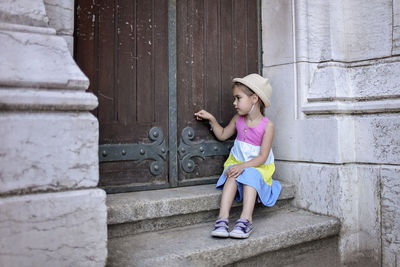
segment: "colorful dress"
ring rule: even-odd
[[[256,127],[249,127],[246,125],[244,116],[239,116],[236,123],[237,136],[228,158],[224,164],[224,171],[217,182],[216,188],[222,189],[226,180],[226,172],[229,167],[233,165],[248,161],[258,156],[260,151],[262,141],[268,120],[265,116],[262,120]],[[266,206],[273,206],[276,202],[281,191],[281,184],[277,181],[272,179],[272,175],[275,171],[274,156],[271,148],[268,158],[265,163],[257,167],[245,168],[241,174],[235,179],[238,186],[238,191],[236,195],[236,200],[240,202],[243,200],[243,184],[251,186],[256,189],[258,196],[258,202],[262,202]]]

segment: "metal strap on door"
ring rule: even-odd
[[[162,130],[156,126],[150,129],[148,136],[152,143],[120,144],[108,144],[99,146],[99,158],[100,162],[122,161],[137,161],[150,160],[154,161],[150,165],[149,170],[152,175],[156,176],[162,173],[166,164],[165,164],[169,150],[166,145]],[[195,168],[195,164],[192,158],[197,157],[204,159],[207,157],[219,155],[228,155],[234,141],[217,142],[219,141],[207,141],[195,142],[191,141],[195,138],[195,133],[192,127],[185,127],[182,132],[179,146],[177,150],[179,157],[179,164],[183,171],[188,173],[193,172]]]

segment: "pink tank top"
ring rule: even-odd
[[[236,125],[237,135],[236,139],[244,142],[258,146],[261,146],[262,141],[265,131],[268,120],[268,118],[267,117],[263,117],[260,123],[255,127],[248,127],[245,122],[245,117],[240,115],[236,122]]]

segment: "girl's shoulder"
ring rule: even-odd
[[[234,122],[236,124],[238,120],[242,117],[244,117],[239,115],[240,114],[235,114],[233,118],[232,117],[232,122]]]
[[[237,123],[239,116],[237,113],[236,115],[234,115],[229,123],[230,124],[226,127],[230,126],[228,127],[234,127],[238,124]]]
[[[274,127],[274,124],[271,120],[266,117],[265,117],[267,120],[265,127],[266,131],[267,130],[269,129],[270,130],[272,129],[273,131]]]
[[[266,119],[267,125],[269,123],[273,124],[273,123],[268,117],[264,116],[265,121]]]

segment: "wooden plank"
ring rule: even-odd
[[[116,44],[117,62],[117,67],[116,71],[118,96],[122,96],[118,98],[118,123],[125,125],[135,123],[136,113],[136,109],[133,109],[136,103],[136,62],[137,64],[136,55],[136,22],[135,18],[136,12],[136,1],[128,1],[119,1],[119,4],[117,8],[117,29],[118,43]]]
[[[167,47],[168,41],[168,1],[164,0],[155,0],[154,8],[153,12],[155,13],[154,18],[154,43],[153,47],[154,71],[155,102],[152,104],[155,105],[155,121],[157,125],[161,127],[167,139],[168,127],[166,118],[168,113],[168,51]]]
[[[191,1],[192,3],[190,7],[191,20],[190,22],[192,26],[191,29],[190,44],[191,42],[191,64],[192,68],[191,75],[192,76],[191,83],[191,90],[193,93],[192,97],[193,101],[193,109],[197,111],[205,108],[205,95],[204,91],[205,87],[204,71],[205,67],[205,53],[206,49],[204,41],[205,31],[205,6],[204,1]],[[190,118],[193,119],[193,116]]]
[[[232,0],[221,0],[221,18],[220,34],[221,44],[221,79],[221,107],[222,105],[221,114],[221,119],[226,125],[231,120],[232,116],[235,112],[233,105],[232,89],[233,69],[233,18],[232,14],[233,8],[233,4]]]
[[[205,97],[206,81],[205,73],[206,63],[206,46],[205,39],[206,33],[205,24],[206,12],[205,8],[206,6],[204,1],[198,1],[194,0],[190,8],[192,30],[190,42],[191,43],[192,67],[191,71],[192,81],[191,89],[193,102],[193,107],[187,112],[192,115],[188,124],[184,125],[182,129],[186,126],[191,126],[195,129],[197,138],[202,139],[212,138],[208,130],[208,122],[204,122],[200,123],[196,121],[193,116],[193,113],[201,109],[205,109],[207,100]]]
[[[99,72],[97,88],[98,86],[98,94],[99,106],[98,117],[101,122],[111,122],[115,121],[116,116],[114,107],[115,103],[114,97],[115,81],[115,31],[114,2],[109,2],[99,7],[99,18],[97,22],[99,30],[99,40],[97,49],[98,57],[98,66]],[[100,140],[103,134],[107,136],[106,132],[100,130]]]
[[[205,108],[215,116],[218,121],[221,121],[220,110],[221,110],[220,95],[220,87],[219,80],[220,82],[219,63],[220,65],[219,58],[220,51],[219,42],[219,31],[218,33],[219,25],[219,1],[211,0],[205,0],[205,33],[206,31],[204,43],[206,48],[205,63],[205,83],[204,92],[206,101],[205,104]]]
[[[137,47],[137,56],[138,60],[137,69],[137,89],[138,87],[137,96],[137,121],[140,123],[150,123],[154,122],[154,88],[153,77],[152,77],[154,68],[153,63],[153,28],[153,1],[145,1],[138,1],[137,8],[137,36],[138,40]]]

